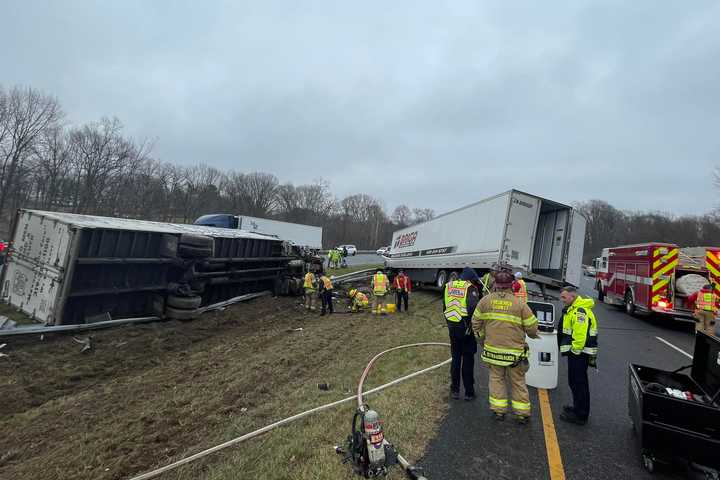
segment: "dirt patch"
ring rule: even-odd
[[[419,295],[413,299],[420,308],[412,315],[377,317],[368,314],[319,317],[303,310],[295,298],[259,299],[211,314],[193,322],[166,322],[91,332],[93,351],[80,354],[81,346],[68,335],[13,339],[3,351],[10,357],[0,359],[0,421],[4,429],[0,439],[0,478],[27,479],[124,479],[310,407],[344,397],[352,389],[363,364],[377,351],[400,343],[447,338],[437,319],[437,295]],[[320,428],[313,423],[296,426],[299,437],[270,434],[243,452],[256,452],[249,456],[218,455],[182,471],[183,478],[236,478],[236,467],[255,468],[258,475],[242,478],[335,478],[347,468],[307,469],[316,458],[303,459],[303,435],[319,435],[324,443],[344,440],[348,419],[330,416],[330,423]],[[447,351],[408,352],[379,367],[371,380],[378,383],[447,358]],[[446,382],[443,374],[424,381],[430,405],[413,412],[405,411],[401,386],[396,393],[397,416],[426,414],[437,420],[445,405],[441,398]],[[406,425],[410,452],[421,453],[431,430],[423,434]],[[263,442],[277,442],[272,455],[261,455]],[[330,392],[318,391],[316,383],[326,381],[333,385]],[[276,468],[279,460],[296,473]],[[179,478],[173,472],[164,478]]]

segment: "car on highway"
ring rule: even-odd
[[[379,255],[384,256],[390,253],[390,246],[384,246],[386,247],[382,247],[376,250],[376,254]]]
[[[583,268],[583,273],[587,276],[591,277],[595,277],[596,275],[596,269],[594,266],[590,265],[583,265],[582,270]]]
[[[336,249],[342,252],[344,248],[345,249],[347,250],[348,255],[353,256],[357,255],[357,247],[354,245],[341,245],[336,248]]]

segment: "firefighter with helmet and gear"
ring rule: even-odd
[[[368,297],[364,294],[356,289],[351,289],[348,294],[351,301],[351,305],[350,308],[352,312],[357,312],[362,310],[368,307],[369,303]]]
[[[479,300],[479,292],[472,282],[479,280],[473,268],[465,267],[459,280],[449,281],[445,286],[443,304],[443,312],[446,320],[449,333],[451,348],[451,381],[450,394],[452,399],[459,400],[460,381],[461,377],[465,392],[465,401],[475,400],[474,379],[474,357],[477,351],[477,342],[472,331],[471,319]]]
[[[522,277],[522,273],[517,271],[514,275],[515,280],[512,286],[513,292],[515,296],[527,303],[528,298],[527,287],[525,282]]]
[[[378,269],[375,275],[373,275],[371,282],[371,287],[373,292],[372,313],[379,313],[386,314],[385,298],[389,285],[389,280],[382,270]]]
[[[697,294],[695,304],[696,308],[694,314],[695,317],[698,322],[696,325],[696,331],[703,331],[703,332],[713,336],[715,335],[715,319],[717,312],[717,303],[718,299],[713,290],[712,285],[706,284]]]
[[[305,305],[306,310],[315,311],[315,296],[317,292],[317,280],[315,275],[311,269],[305,274],[303,288],[304,286]]]
[[[564,305],[562,331],[560,339],[560,353],[568,358],[568,381],[573,397],[573,406],[564,406],[560,418],[564,421],[580,425],[586,424],[590,409],[590,396],[587,372],[589,366],[596,367],[596,360],[598,349],[598,324],[592,309],[594,305],[594,299],[581,297],[575,288],[570,286],[562,289],[560,297]]]
[[[512,293],[513,276],[509,271],[499,270],[494,273],[494,292],[486,296],[480,301],[472,319],[473,328],[480,339],[484,341],[481,359],[489,366],[489,397],[490,409],[494,412],[496,420],[504,420],[507,412],[511,409],[517,421],[522,424],[527,423],[531,414],[531,407],[528,389],[525,380],[525,374],[529,370],[528,349],[525,337],[538,338],[538,321],[526,303]]]

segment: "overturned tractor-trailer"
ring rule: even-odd
[[[188,319],[197,316],[204,306],[231,299],[246,294],[270,290],[275,293],[294,293],[300,290],[302,274],[314,260],[298,256],[289,244],[277,238],[243,231],[201,226],[20,209],[13,223],[10,250],[0,281],[2,300],[16,307],[38,321],[48,325],[82,324],[101,320],[155,315],[165,318]]]

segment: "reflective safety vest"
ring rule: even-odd
[[[331,281],[327,276],[324,275],[320,277],[320,279],[323,283],[324,289],[327,290],[331,290],[333,289],[333,285]]]
[[[362,292],[358,292],[353,298],[355,304],[359,306],[367,306],[369,302],[368,297],[364,294]]]
[[[560,344],[560,352],[564,354],[570,353],[578,355],[582,353],[592,356],[597,356],[598,350],[598,324],[592,309],[594,302],[592,298],[585,298],[578,296],[571,306],[569,306],[563,317],[563,323]]]
[[[461,322],[463,318],[468,316],[467,299],[468,290],[472,283],[462,280],[455,280],[446,284],[444,296],[445,306],[444,315],[447,321],[457,323]]]
[[[305,289],[314,290],[315,275],[311,272],[307,272],[305,276],[304,281],[304,287]]]
[[[492,277],[490,272],[488,272],[482,277],[481,282],[483,285],[483,291],[486,293],[492,292]]]
[[[382,295],[386,294],[389,282],[387,276],[382,273],[377,273],[373,276],[372,283],[373,293],[376,295]]]
[[[522,300],[526,302],[528,297],[526,285],[523,279],[518,279],[517,281],[520,286],[520,288],[518,292],[514,292],[514,295]]]
[[[696,302],[696,306],[698,310],[714,312],[716,300],[715,296],[712,292],[708,292],[701,290],[698,294]]]

